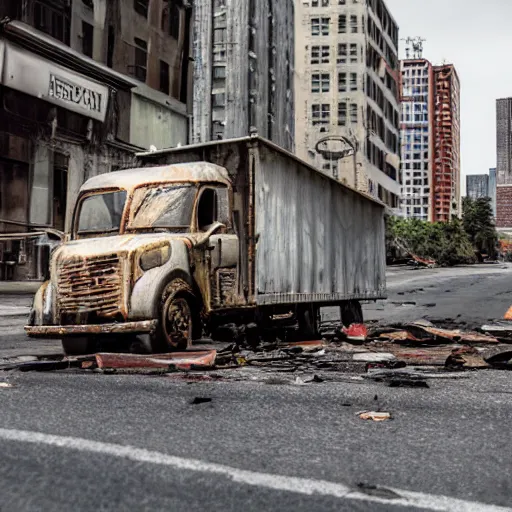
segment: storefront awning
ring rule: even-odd
[[[131,89],[140,85],[140,82],[130,77],[115,71],[105,65],[98,62],[74,50],[63,43],[40,31],[22,22],[16,21],[10,21],[2,26],[2,32],[5,38],[36,54],[58,63],[65,67],[98,81],[103,84],[119,89]]]
[[[4,43],[2,85],[40,99],[104,123],[109,99],[109,91],[108,87],[98,82],[52,62],[9,42]]]

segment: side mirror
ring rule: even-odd
[[[199,236],[196,243],[196,247],[202,246],[208,242],[210,237],[214,234],[221,229],[226,227],[224,223],[219,222],[215,222],[208,230],[208,231],[200,235]]]

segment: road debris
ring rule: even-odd
[[[376,363],[390,361],[395,361],[396,357],[393,354],[384,352],[382,353],[374,353],[368,352],[370,353],[357,353],[353,355],[353,360],[355,361],[372,363]]]
[[[111,353],[100,353],[95,355],[97,363],[99,369],[116,369],[139,368],[168,369],[172,369],[188,371],[195,368],[198,369],[214,366],[217,350],[208,350],[210,351],[192,352],[179,352],[166,354],[150,355],[125,354]]]
[[[0,382],[0,388],[1,388],[5,389],[14,387],[14,385],[10,383],[6,382]]]
[[[368,333],[367,327],[363,324],[352,324],[347,328],[343,327],[341,331],[346,337],[350,341],[363,342],[367,339]]]
[[[212,398],[208,397],[196,397],[189,403],[192,405],[196,405],[201,404],[208,403],[212,402]]]
[[[465,346],[454,349],[447,359],[445,363],[446,368],[451,369],[483,369],[491,367],[484,359],[481,351],[475,347]]]
[[[390,420],[393,418],[389,412],[362,411],[364,412],[358,412],[357,414],[361,420],[371,420],[376,422],[380,422]]]

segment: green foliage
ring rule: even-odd
[[[463,198],[463,220],[456,218],[447,223],[431,223],[415,219],[405,219],[394,217],[389,217],[386,222],[386,243],[388,258],[392,260],[414,255],[424,259],[434,259],[439,265],[446,266],[472,263],[476,262],[475,252],[481,253],[485,251],[491,258],[495,256],[498,237],[494,224],[490,198],[473,200],[469,198]]]
[[[491,256],[495,255],[498,238],[494,223],[491,202],[491,198],[483,198],[474,200],[468,197],[463,199],[463,220],[464,228],[468,235],[476,251],[485,252]]]
[[[393,258],[399,250],[409,255],[415,255],[421,258],[434,260],[440,265],[445,266],[472,263],[476,260],[472,244],[460,220],[456,218],[448,223],[430,223],[416,219],[405,219],[394,217],[387,218],[386,241],[388,255]]]

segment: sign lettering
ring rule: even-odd
[[[49,91],[49,96],[60,100],[73,103],[90,111],[101,113],[102,109],[101,105],[102,95],[97,92],[63,79],[53,74],[50,74]]]

